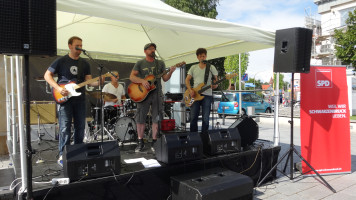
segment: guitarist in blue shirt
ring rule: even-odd
[[[90,64],[80,57],[81,51],[75,48],[82,48],[82,39],[76,36],[73,36],[68,40],[69,54],[59,58],[52,63],[45,73],[44,78],[53,88],[57,93],[65,97],[72,93],[65,88],[58,84],[72,82],[79,83],[92,79],[90,72]],[[83,143],[85,124],[86,109],[85,100],[85,93],[84,88],[81,88],[79,92],[82,92],[81,95],[70,98],[64,103],[60,104],[58,108],[59,134],[59,155],[58,164],[63,166],[62,155],[65,145],[70,145],[72,119],[73,117],[74,127],[74,144],[78,144]],[[58,83],[53,78],[54,74],[58,74]],[[92,82],[90,86],[97,86],[99,82]]]
[[[141,91],[145,89],[151,90],[147,96],[141,101],[137,102],[137,111],[135,120],[137,125],[138,145],[134,152],[140,152],[144,150],[144,143],[143,139],[145,127],[146,118],[151,106],[152,128],[152,139],[151,150],[154,152],[153,146],[157,139],[158,125],[159,120],[161,120],[161,116],[163,104],[163,96],[161,88],[161,79],[155,79],[153,84],[145,79],[145,77],[152,75],[156,76],[164,72],[166,67],[164,62],[159,60],[155,59],[156,44],[152,43],[149,43],[144,46],[144,52],[146,56],[144,59],[138,61],[135,65],[130,75],[130,80],[134,83],[140,84],[139,88]],[[174,66],[170,68],[169,72],[162,76],[163,81],[168,81],[171,77],[172,73],[175,71],[176,67]],[[154,88],[159,88],[152,90],[152,85],[155,85]],[[132,91],[128,91],[129,94]]]
[[[196,50],[197,59],[199,60],[199,64],[192,66],[189,71],[185,81],[187,90],[192,98],[201,99],[197,96],[203,96],[203,100],[196,101],[191,105],[190,116],[191,114],[190,129],[191,132],[198,132],[198,126],[197,124],[200,111],[200,106],[202,106],[202,132],[207,132],[209,127],[209,119],[211,108],[212,98],[212,89],[216,89],[218,85],[213,85],[217,80],[218,73],[215,67],[206,62],[207,54],[207,50],[203,48],[200,48]],[[211,85],[211,87],[200,94],[194,89],[203,83],[207,86],[207,85]],[[194,82],[194,88],[192,88],[190,82],[192,78]]]

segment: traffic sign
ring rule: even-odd
[[[242,81],[248,81],[248,75],[249,74],[245,73],[242,78]]]

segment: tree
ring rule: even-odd
[[[248,78],[250,79],[245,83],[254,83],[255,84],[255,88],[253,88],[257,90],[258,89],[262,89],[262,84],[264,84],[260,81],[262,80],[252,78]]]
[[[346,21],[346,26],[347,24],[346,30],[342,29],[338,30],[335,30],[335,34],[334,37],[336,40],[335,44],[337,58],[341,60],[344,64],[352,64],[352,65],[356,70],[356,9],[354,9],[353,12],[349,12],[349,16],[347,20]]]
[[[165,3],[171,6],[184,12],[194,14],[200,16],[211,18],[215,19],[218,14],[216,7],[219,2],[219,0],[164,0]],[[220,57],[222,58],[216,58],[208,61],[213,65],[214,65],[219,73],[219,76],[224,76],[224,63],[225,57]],[[186,71],[187,73],[192,65],[192,64],[187,64],[186,67]],[[208,53],[207,57],[209,55],[209,51]]]
[[[228,73],[239,73],[239,56],[237,53],[236,55],[228,56],[226,58],[224,64],[225,71]],[[248,64],[249,58],[249,54],[247,53],[241,53],[241,77],[246,72]],[[234,78],[233,78],[231,82],[234,83],[238,83],[234,85],[237,90],[239,87],[239,77],[238,75]],[[228,84],[223,84],[227,86],[225,87],[223,88],[227,90]]]
[[[216,9],[217,5],[219,2],[219,0],[164,0],[165,3],[184,12],[194,14],[200,16],[211,18],[215,19],[218,14],[217,10]]]
[[[284,75],[281,73],[279,73],[279,89],[284,89],[284,81],[283,78],[284,80]],[[273,84],[276,85],[276,73],[274,73]]]

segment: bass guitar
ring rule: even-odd
[[[77,96],[81,95],[81,93],[76,91],[76,89],[78,89],[84,86],[97,81],[100,77],[97,77],[86,81],[79,84],[74,83],[76,82],[71,82],[64,84],[59,84],[60,87],[65,89],[68,90],[68,94],[67,96],[63,96],[59,91],[53,88],[52,89],[52,94],[54,98],[57,103],[62,104],[66,102],[67,100],[73,96]],[[110,75],[112,74],[108,73],[101,76],[102,77],[107,77],[112,76]]]
[[[128,94],[131,100],[137,103],[137,102],[141,102],[146,99],[147,95],[152,91],[156,89],[157,79],[161,78],[161,77],[169,72],[171,67],[170,67],[160,74],[155,77],[153,74],[152,76],[152,74],[145,77],[144,80],[148,81],[150,85],[150,87],[151,88],[147,89],[140,83],[131,83],[128,87]],[[182,63],[178,63],[172,67],[180,67],[186,64],[185,62],[180,62]]]
[[[203,86],[206,84],[202,83],[197,86],[197,87],[191,89],[193,90],[195,94],[193,98],[191,95],[189,89],[186,90],[184,94],[184,99],[185,105],[189,107],[196,101],[200,101],[205,97],[200,94],[202,93],[211,87],[211,85]],[[219,80],[215,83],[213,84],[215,85],[219,84],[226,79],[230,79],[238,75],[236,74],[238,73],[233,73],[235,74],[228,74],[223,78]]]

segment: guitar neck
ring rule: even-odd
[[[210,85],[204,87],[197,92],[200,94],[207,90],[211,87],[211,83]],[[219,84],[227,78],[225,77],[221,79],[216,82],[215,85],[218,84]]]
[[[100,77],[95,77],[97,78],[93,78],[91,79],[76,85],[74,88],[74,89],[78,89],[84,86],[92,83],[97,81]]]
[[[171,70],[169,69],[171,68],[167,69],[162,73],[156,76],[157,78],[161,78],[161,77],[166,74]]]

